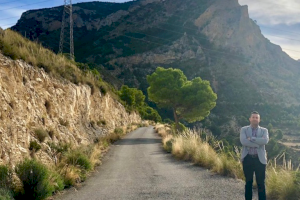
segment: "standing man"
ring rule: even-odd
[[[252,200],[252,195],[253,175],[255,171],[256,180],[258,188],[258,194],[259,200],[266,200],[265,181],[265,174],[266,170],[267,158],[266,154],[265,147],[269,140],[268,130],[265,128],[259,126],[260,118],[259,112],[253,111],[249,119],[250,125],[241,128],[240,135],[240,140],[242,144],[242,148],[241,159],[243,166],[243,170],[246,181],[245,190],[245,200]]]

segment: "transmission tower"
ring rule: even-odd
[[[62,20],[61,29],[60,39],[59,48],[59,53],[63,54],[64,53],[64,49],[69,47],[69,56],[71,60],[74,60],[74,52],[73,33],[73,26],[72,7],[72,0],[64,0],[64,4]],[[67,34],[65,34],[65,29],[68,30],[68,26],[69,28],[69,35]],[[69,39],[69,43],[67,42]],[[65,43],[67,44],[65,47]],[[69,16],[69,21],[68,19]],[[69,23],[69,26],[68,25]]]

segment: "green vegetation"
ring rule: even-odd
[[[13,200],[14,199],[12,194],[10,190],[4,188],[0,188],[0,199],[3,200]]]
[[[212,90],[208,81],[204,81],[199,77],[195,78],[189,82],[186,77],[181,70],[172,68],[166,69],[158,67],[155,72],[151,75],[146,76],[150,86],[148,90],[149,99],[154,102],[160,107],[171,108],[173,112],[176,125],[178,128],[179,120],[183,119],[191,123],[191,122],[200,121],[209,115],[211,109],[215,107],[216,103],[217,96]]]
[[[36,129],[34,131],[36,136],[40,142],[44,142],[47,136],[48,137],[49,136],[47,131],[41,128]]]
[[[120,90],[119,93],[121,100],[125,102],[125,107],[129,110],[137,110],[143,119],[147,120],[151,120],[156,122],[160,122],[161,120],[161,118],[157,111],[149,106],[145,103],[145,96],[142,91],[135,88],[129,88],[128,86],[124,85],[123,85]]]
[[[30,150],[36,152],[40,150],[41,149],[41,145],[40,145],[35,141],[30,141],[29,151]]]
[[[75,148],[69,143],[61,143],[47,142],[53,154],[57,159],[55,166],[47,165],[36,159],[27,159],[17,164],[14,171],[7,166],[0,165],[0,199],[9,200],[14,199],[33,199],[40,200],[45,199],[54,193],[62,190],[66,187],[76,186],[81,182],[85,180],[89,173],[93,170],[95,166],[99,165],[102,152],[104,150],[109,146],[109,144],[121,138],[125,134],[122,128],[116,128],[114,132],[98,139],[93,145],[86,146],[82,146]],[[12,174],[15,173],[22,183],[20,186],[12,183]],[[31,141],[30,146],[31,150],[36,150],[41,146],[35,141]]]
[[[11,187],[12,173],[8,166],[2,165],[0,165],[0,188],[2,188],[6,189]]]
[[[82,154],[84,153],[80,151],[70,151],[66,156],[66,163],[74,166],[78,166],[83,169],[87,171],[90,171],[92,169],[92,165],[89,159],[86,155]]]
[[[124,132],[122,128],[115,128],[114,131],[115,134],[123,134]]]
[[[25,159],[23,162],[19,163],[16,167],[16,173],[17,175],[20,179],[22,183],[23,187],[24,190],[22,194],[21,193],[22,198],[27,199],[39,200],[44,199],[50,196],[54,191],[54,187],[49,182],[50,175],[50,171],[47,168],[47,167],[40,162],[36,160],[31,160]]]

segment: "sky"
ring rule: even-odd
[[[300,34],[300,1],[298,0],[238,0],[241,5],[248,5],[250,17],[254,20],[256,20],[261,29],[264,36],[269,39],[272,43],[280,45],[285,52],[295,59],[300,59],[300,38],[296,37]],[[21,14],[27,10],[53,7],[58,6],[63,4],[64,0],[0,0],[0,27],[5,29],[15,25]],[[73,3],[88,2],[92,0],[73,0]],[[124,2],[127,0],[104,0],[107,2]]]

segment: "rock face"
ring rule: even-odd
[[[104,96],[98,91],[93,94],[90,87],[86,85],[75,85],[69,82],[55,79],[51,77],[42,70],[35,68],[28,64],[20,60],[14,61],[4,56],[0,52],[0,146],[0,164],[9,164],[13,165],[30,154],[29,147],[30,141],[37,141],[35,130],[40,128],[55,133],[53,137],[48,137],[42,144],[42,148],[46,151],[40,151],[37,155],[42,160],[51,162],[53,159],[47,149],[48,148],[47,141],[56,143],[59,142],[70,142],[75,145],[88,144],[92,143],[94,139],[104,135],[112,131],[117,127],[124,127],[132,123],[137,123],[141,122],[140,116],[135,113],[128,114],[123,106],[108,94]],[[107,125],[101,125],[100,121],[105,121]]]

